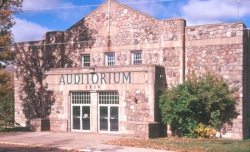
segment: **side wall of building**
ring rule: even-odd
[[[237,119],[233,120],[233,125],[226,128],[227,132],[228,133],[223,136],[238,139],[243,139],[243,128],[242,124],[243,118],[243,109],[244,104],[243,99],[243,72],[244,66],[243,61],[243,57],[247,51],[244,47],[243,40],[243,33],[244,23],[228,23],[224,24],[204,25],[198,26],[194,26],[186,27],[186,42],[185,40],[186,48],[186,74],[189,74],[193,72],[201,76],[206,72],[213,72],[219,75],[228,80],[229,87],[235,87],[239,88],[238,95],[239,98],[237,106],[237,110],[240,114]]]

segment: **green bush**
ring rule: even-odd
[[[181,137],[185,136],[190,137],[196,137],[198,136],[194,131],[200,123],[204,124],[206,126],[210,126],[219,130],[223,124],[227,123],[231,123],[233,118],[236,118],[238,115],[235,108],[236,104],[236,99],[234,95],[238,89],[232,88],[230,90],[225,80],[216,76],[215,74],[211,73],[204,74],[202,78],[198,79],[194,73],[190,76],[189,76],[185,82],[163,92],[160,97],[160,106],[162,118],[162,122],[171,125],[171,130],[173,135],[177,135]]]
[[[1,98],[0,99],[0,118],[2,118],[6,120],[14,120],[14,91],[10,91],[10,92],[6,94],[6,95]]]

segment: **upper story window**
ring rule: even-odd
[[[140,51],[135,51],[137,52],[132,52],[132,63],[133,65],[142,64],[142,52]]]
[[[106,61],[105,65],[108,66],[114,66],[115,64],[115,54],[113,53],[108,53],[107,55],[106,53],[106,58],[105,63]]]
[[[82,55],[82,67],[89,67],[90,65],[90,55],[88,54],[84,55]]]

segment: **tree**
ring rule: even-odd
[[[14,60],[15,54],[12,47],[14,42],[13,37],[11,33],[11,27],[15,24],[13,15],[20,12],[21,10],[23,0],[0,0],[0,61],[13,60]],[[12,75],[1,69],[1,64],[0,66],[0,117],[3,117],[7,119],[13,119],[14,115],[13,113],[14,111],[14,90],[13,79],[13,75]]]
[[[13,60],[15,55],[14,51],[12,50],[13,42],[14,44],[13,36],[12,36],[10,28],[15,24],[13,15],[20,12],[21,10],[23,0],[0,0],[0,61],[9,60]]]
[[[2,69],[0,69],[0,118],[11,119],[15,118],[14,117],[14,90],[13,75],[9,73]]]
[[[222,126],[226,123],[232,123],[232,119],[237,118],[238,114],[235,107],[238,99],[234,96],[238,89],[233,88],[229,89],[228,85],[224,79],[219,77],[212,73],[207,73],[200,79],[194,74],[189,77],[184,83],[176,86],[171,89],[167,89],[160,97],[160,106],[162,118],[162,121],[170,125],[172,133],[180,136],[197,137],[197,134],[193,131],[201,124],[215,128],[220,131]]]

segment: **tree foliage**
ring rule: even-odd
[[[9,73],[2,69],[0,69],[0,118],[11,119],[13,119],[14,115],[14,90],[13,75]]]
[[[0,61],[7,60],[13,60],[14,58],[14,50],[13,52],[11,46],[13,46],[14,41],[11,32],[10,28],[15,24],[13,15],[20,12],[21,10],[23,0],[0,0]]]
[[[12,47],[14,42],[13,37],[11,31],[11,29],[15,23],[14,21],[14,17],[13,15],[20,12],[21,10],[23,0],[0,0],[0,61],[11,60],[15,59],[14,58],[15,54]],[[13,75],[5,71],[0,69],[0,117],[4,117],[6,119],[13,119],[14,115],[14,94]]]
[[[237,117],[238,115],[235,108],[237,101],[235,94],[237,89],[233,88],[229,89],[228,85],[224,79],[219,77],[212,73],[207,73],[200,79],[194,74],[188,77],[186,81],[182,84],[176,86],[171,89],[167,89],[160,97],[160,106],[162,118],[163,122],[168,124],[171,126],[171,130],[174,135],[194,137],[198,136],[194,132],[195,128],[201,123],[207,126],[211,126],[219,131],[224,123],[232,123],[232,119]]]

